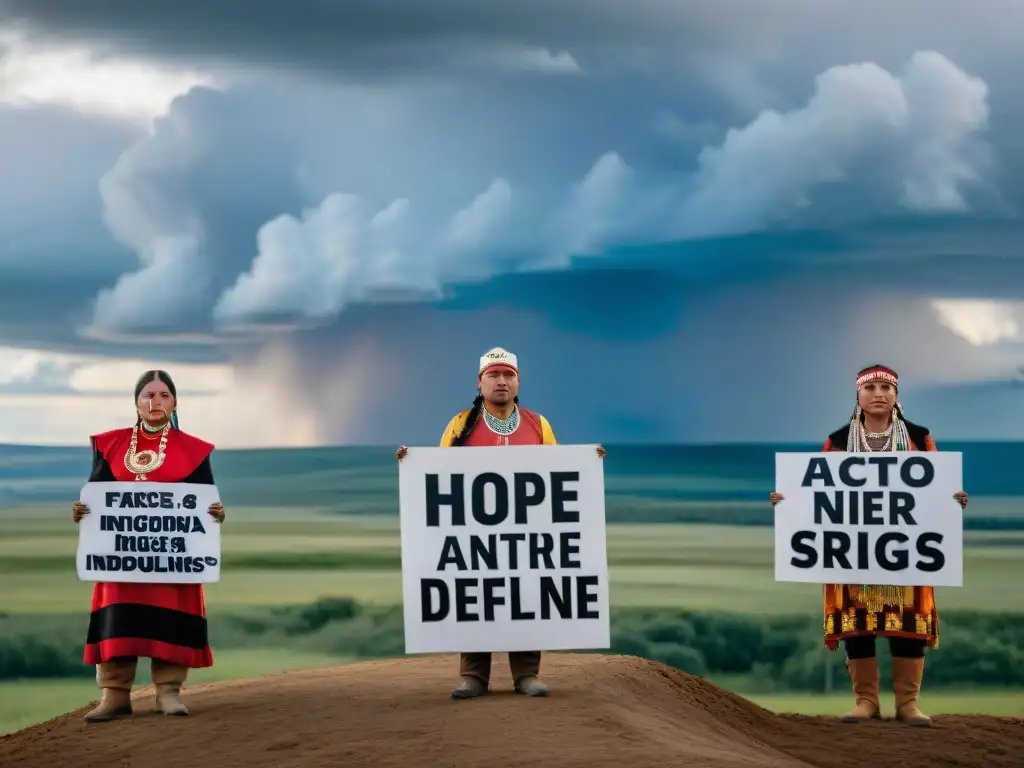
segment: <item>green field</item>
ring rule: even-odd
[[[614,652],[639,654],[692,671],[707,669],[709,677],[774,711],[838,715],[850,705],[841,654],[827,654],[820,646],[820,586],[775,583],[773,571],[773,530],[767,527],[693,524],[608,524],[608,546],[614,631],[620,634]],[[383,517],[346,517],[302,510],[231,508],[223,531],[223,581],[205,588],[212,622],[226,615],[261,615],[270,628],[262,635],[222,623],[213,632],[217,666],[194,673],[192,683],[253,676],[294,668],[335,664],[376,654],[402,654],[400,617],[359,615],[346,623],[335,616],[291,634],[285,627],[320,597],[348,597],[370,606],[398,606],[401,602],[400,549],[397,521]],[[1024,684],[1024,662],[1018,651],[1022,629],[1020,584],[1024,583],[1024,531],[966,531],[965,536],[965,588],[937,590],[941,612],[978,612],[988,618],[988,626],[970,626],[978,619],[943,625],[949,642],[934,660],[930,679],[945,681],[942,690],[925,690],[921,706],[931,714],[966,713],[1024,716],[1024,694],[996,689],[1002,675]],[[74,563],[78,534],[65,509],[0,510],[0,663],[4,652],[31,660],[33,637],[23,646],[26,632],[71,653],[85,628],[91,585],[77,580]],[[15,730],[88,703],[98,694],[90,677],[46,679],[0,679],[0,732]],[[759,638],[761,656],[739,671],[727,669],[730,657],[771,621],[778,638]],[[739,616],[711,628],[665,613],[671,609],[725,612]],[[821,687],[826,665],[833,665],[834,695],[804,693]],[[806,619],[806,628],[784,629],[789,615]],[[628,613],[642,607],[663,612],[650,618]],[[989,686],[990,690],[962,690],[962,680]],[[77,673],[81,647],[64,673]]]
[[[319,597],[346,595],[370,603],[397,604],[401,602],[400,552],[397,522],[278,510],[231,510],[223,531],[223,580],[206,588],[210,608],[308,603]],[[818,585],[775,583],[773,572],[773,533],[771,528],[685,524],[609,524],[607,536],[612,601],[614,605],[726,610],[747,613],[797,613],[818,610]],[[0,512],[0,576],[4,583],[0,612],[49,614],[86,611],[91,585],[77,580],[74,569],[77,532],[65,511],[22,510]],[[1024,583],[1024,531],[969,531],[965,533],[965,587],[937,590],[940,609],[1013,610],[1020,608],[1020,592],[1005,585]]]

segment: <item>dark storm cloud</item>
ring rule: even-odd
[[[475,40],[516,41],[553,45],[618,43],[637,35],[643,40],[682,43],[677,34],[688,28],[694,32],[692,39],[710,46],[722,43],[725,33],[709,38],[699,33],[728,27],[730,36],[750,28],[752,19],[747,15],[745,25],[719,23],[726,14],[715,11],[709,2],[691,3],[685,8],[670,0],[636,0],[628,4],[598,0],[565,0],[559,3],[530,0],[514,3],[483,3],[472,0],[442,0],[430,4],[409,0],[343,0],[313,1],[250,0],[241,14],[238,6],[194,0],[140,4],[124,0],[94,0],[87,9],[73,0],[6,0],[9,15],[35,32],[72,36],[79,34],[128,46],[159,45],[165,50],[191,54],[215,50],[261,54],[276,48],[281,55],[303,51],[311,60],[327,55],[345,57],[347,50],[412,42]],[[789,3],[793,8],[811,9],[812,2]],[[761,3],[743,2],[745,10],[759,9]]]
[[[203,0],[167,0],[141,3],[130,0],[4,0],[8,15],[36,36],[95,41],[138,54],[249,61],[377,73],[383,66],[411,71],[509,46],[539,46],[557,50],[614,53],[613,59],[640,67],[657,65],[648,56],[652,49],[679,51],[679,58],[702,61],[722,83],[741,89],[748,74],[735,62],[765,61],[781,72],[794,63],[816,69],[852,55],[901,59],[917,48],[936,48],[956,57],[971,56],[970,65],[1016,50],[1015,30],[1024,22],[1024,9],[1010,0],[983,0],[969,4],[948,0],[908,0],[898,3],[870,0],[823,3],[813,0],[694,0],[684,3],[673,0],[522,0],[515,2],[384,0],[250,0],[243,5]],[[752,80],[745,85],[756,91],[759,85]]]
[[[956,376],[1005,380],[1021,360],[1006,344],[973,346],[940,323],[929,298],[1020,299],[1024,293],[1023,231],[1016,217],[1024,195],[1016,76],[1023,6],[994,0],[976,3],[659,0],[490,3],[462,0],[245,3],[0,0],[0,7],[31,40],[83,44],[99,55],[133,54],[226,74],[226,92],[198,88],[177,101],[150,134],[83,124],[81,142],[67,126],[32,144],[30,120],[3,138],[26,149],[9,184],[0,176],[0,208],[0,343],[206,361],[230,355],[239,373],[271,380],[281,403],[307,411],[331,439],[361,442],[434,442],[445,420],[472,399],[476,358],[497,343],[521,355],[525,402],[549,414],[562,440],[819,439],[824,412],[845,419],[852,399],[851,369],[879,358],[899,364],[908,384],[907,406],[928,423],[943,397],[921,388],[949,378],[968,401],[979,384]],[[216,318],[280,321],[319,328],[237,344],[213,344]],[[1002,429],[1008,414],[988,414],[940,432]],[[448,298],[374,305],[404,291]]]
[[[273,356],[272,383],[293,402],[322,413],[325,440],[347,442],[431,444],[445,420],[472,400],[477,356],[495,344],[511,349],[521,358],[524,403],[547,414],[564,441],[816,440],[847,418],[853,397],[853,376],[858,367],[881,360],[897,366],[903,376],[906,405],[916,417],[950,438],[1014,434],[1010,421],[1024,415],[1024,400],[999,393],[1000,409],[965,406],[987,390],[1012,392],[1024,354],[1006,346],[974,346],[941,325],[928,300],[936,296],[1024,300],[1024,260],[1004,256],[1023,235],[1020,225],[898,219],[864,223],[848,232],[767,234],[630,249],[602,263],[563,272],[496,277],[482,284],[458,287],[447,302],[391,307],[354,305],[329,328],[297,333],[275,345],[288,350],[286,357]],[[269,370],[261,358],[240,361],[242,375]],[[945,409],[958,397],[966,418],[954,418]],[[934,380],[959,382],[934,390]],[[832,412],[834,427],[821,419]],[[360,407],[325,407],[353,402]]]
[[[320,414],[326,440],[348,442],[431,444],[447,419],[473,399],[478,355],[498,344],[520,356],[523,404],[548,414],[563,441],[648,441],[821,439],[823,429],[839,427],[853,405],[853,375],[860,366],[881,360],[897,366],[903,376],[906,405],[919,418],[951,438],[1007,432],[1006,419],[1024,417],[1024,403],[1001,399],[1009,410],[980,412],[971,405],[972,419],[948,420],[927,388],[936,380],[953,382],[968,403],[981,378],[1012,381],[1022,358],[997,347],[976,347],[939,324],[927,300],[937,291],[951,296],[1015,285],[1017,299],[1024,295],[1024,263],[980,256],[969,270],[956,270],[954,260],[942,258],[871,264],[811,265],[770,274],[766,268],[728,281],[707,281],[670,268],[620,267],[496,278],[485,285],[460,289],[457,297],[441,305],[355,306],[329,328],[296,334],[276,344],[287,356],[242,360],[239,371],[265,377],[292,401]],[[821,421],[830,412],[835,425]]]

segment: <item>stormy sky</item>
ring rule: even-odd
[[[133,380],[150,366],[168,368],[179,385],[182,427],[228,447],[354,443],[434,443],[449,417],[472,400],[478,356],[500,344],[521,359],[523,404],[547,415],[562,442],[818,440],[850,416],[857,368],[882,361],[899,369],[907,415],[946,438],[1024,438],[1024,102],[1017,72],[1024,5],[1012,0],[860,0],[574,0],[503,3],[466,0],[251,0],[245,4],[192,0],[0,0],[0,442],[83,444],[90,433],[131,422]]]

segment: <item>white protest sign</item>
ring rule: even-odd
[[[607,569],[603,465],[594,445],[411,448],[400,464],[399,481],[405,640],[406,653],[491,652],[531,650],[604,649],[610,647],[609,591]]]
[[[79,524],[77,567],[79,579],[85,581],[163,583],[210,583],[219,581],[221,558],[220,526],[208,512],[209,506],[220,499],[216,486],[180,483],[136,482],[93,482],[85,485],[78,499],[90,509]]]
[[[775,580],[789,582],[958,587],[963,585],[962,534],[962,510],[953,495],[962,490],[962,454],[958,452],[856,452],[776,453],[776,491],[785,497],[775,507]]]

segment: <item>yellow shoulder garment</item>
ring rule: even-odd
[[[555,435],[551,426],[547,419],[542,415],[540,415],[540,419],[543,437],[542,442],[545,445],[556,445],[557,441]]]
[[[440,443],[440,447],[451,447],[454,440],[461,431],[465,424],[471,409],[466,409],[458,414],[450,420],[441,437]]]

